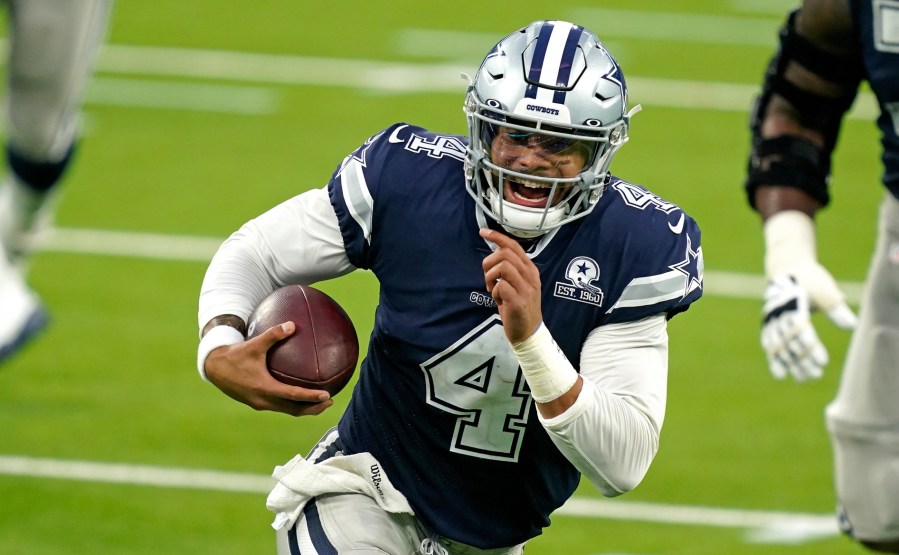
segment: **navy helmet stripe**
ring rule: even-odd
[[[550,38],[552,34],[554,25],[550,24],[546,24],[542,26],[535,45],[534,53],[528,75],[528,79],[530,83],[525,92],[525,97],[530,98],[536,98],[537,92],[537,87],[534,83],[540,82],[544,61]]]
[[[583,33],[583,28],[578,26],[573,26],[570,30],[562,53],[562,57],[557,78],[557,86],[562,87],[569,87],[569,80],[571,76],[571,71],[575,61],[575,57],[580,40]],[[564,104],[566,96],[565,91],[557,91],[554,96],[553,102],[559,104]]]

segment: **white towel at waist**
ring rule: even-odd
[[[404,495],[393,486],[383,471],[377,460],[369,453],[361,453],[333,457],[314,465],[299,454],[283,466],[276,467],[272,475],[278,482],[268,496],[266,504],[267,508],[276,513],[272,526],[276,530],[294,525],[306,503],[315,496],[332,493],[359,493],[372,497],[386,512],[415,514]]]

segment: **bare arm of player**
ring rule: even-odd
[[[542,325],[541,290],[539,271],[528,257],[518,241],[498,231],[485,228],[480,231],[481,236],[497,245],[497,249],[485,258],[483,264],[487,289],[496,302],[507,338],[513,346],[522,344],[534,335]],[[582,385],[580,377],[575,375],[571,387],[553,399],[546,402],[541,402],[538,395],[534,396],[540,414],[547,418],[558,416],[574,404],[580,392]],[[530,379],[529,384],[533,390],[536,384]]]
[[[844,0],[805,0],[796,22],[796,31],[823,51],[839,54],[843,54],[846,46],[854,41],[848,3]],[[779,94],[774,94],[763,116],[761,134],[765,139],[787,135],[799,137],[824,148],[826,144],[826,134],[823,129],[804,123],[799,110]],[[809,195],[795,187],[781,187],[779,183],[771,183],[758,188],[754,197],[756,209],[765,221],[776,212],[787,210],[798,210],[812,217],[822,205]],[[824,98],[837,98],[851,93],[858,84],[853,83],[846,85],[823,78],[794,60],[789,62],[784,69],[784,78],[801,89]]]
[[[848,5],[845,0],[805,0],[796,23],[797,31],[816,45],[826,51],[840,53],[854,40]],[[801,123],[800,111],[780,95],[773,95],[764,116],[761,128],[761,137],[770,138],[788,135],[800,137],[824,148],[826,141],[824,131]],[[764,221],[780,211],[797,210],[813,217],[822,204],[798,188],[772,183],[757,189],[754,196],[754,206]],[[784,77],[802,89],[826,97],[837,97],[848,93],[845,87],[821,77],[796,62],[791,62],[785,69]]]

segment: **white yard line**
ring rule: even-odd
[[[98,65],[98,72],[105,73],[185,79],[209,79],[275,85],[337,87],[396,94],[441,93],[464,95],[466,84],[460,74],[474,75],[476,66],[451,63],[406,63],[369,60],[281,55],[202,49],[118,45],[111,44],[104,47]],[[267,113],[278,105],[275,93],[264,89],[215,86],[187,82],[163,84],[146,81],[111,80],[106,83],[100,77],[87,100],[101,104],[128,104],[135,106]],[[629,97],[632,103],[668,108],[747,112],[760,85],[706,81],[667,79],[628,75]],[[861,92],[849,116],[855,119],[873,119],[878,106],[869,92]]]
[[[152,233],[76,228],[51,228],[38,242],[39,251],[61,252],[103,256],[111,256],[206,263],[210,260],[224,238]],[[704,274],[704,290],[706,295],[748,299],[761,299],[766,281],[762,275],[725,271],[706,270]],[[840,284],[851,303],[856,304],[861,296],[862,283],[841,281]]]
[[[774,49],[777,44],[777,33],[787,12],[778,17],[766,18],[710,14],[612,9],[591,7],[566,10],[568,18],[594,31],[602,38],[621,38],[658,41],[668,41],[699,44],[753,46]]]
[[[767,5],[757,0],[736,0],[731,2],[732,9],[745,15],[703,14],[690,12],[635,10],[589,7],[572,8],[562,11],[562,18],[582,25],[596,32],[614,53],[632,49],[631,45],[622,43],[622,39],[637,41],[662,41],[710,45],[731,45],[767,48],[773,51],[777,43],[777,34],[785,19],[789,6],[782,0],[767,0]],[[485,45],[493,45],[499,37],[495,33],[431,28],[407,28],[398,30],[393,38],[394,49],[398,54],[426,59],[479,59],[485,52]]]
[[[280,95],[275,89],[240,85],[210,84],[184,81],[170,82],[95,76],[91,81],[87,91],[85,100],[87,104],[159,109],[170,109],[248,115],[263,115],[276,112],[280,102]]]
[[[838,531],[833,515],[777,511],[749,510],[598,499],[581,497],[573,497],[556,514],[576,517],[649,522],[664,524],[747,529],[746,541],[762,543],[799,543],[808,540],[836,535]],[[194,469],[44,458],[9,455],[0,455],[0,475],[107,483],[166,488],[184,488],[226,492],[267,494],[275,483],[271,477],[259,474],[228,472],[206,469]]]
[[[118,45],[110,44],[103,47],[97,67],[99,72],[127,75],[132,74],[171,77],[199,78],[286,85],[303,85],[356,88],[400,92],[454,92],[464,94],[465,84],[460,75],[463,70],[470,73],[478,68],[465,65],[441,64],[418,64],[369,60],[269,54],[203,49]]]
[[[75,228],[52,228],[38,239],[37,250],[94,255],[195,262],[208,262],[225,238],[108,230]]]
[[[104,463],[88,461],[65,460],[6,455],[0,455],[0,474],[32,477],[161,487],[184,488],[244,493],[259,493],[268,492],[274,484],[272,477],[256,474],[140,465]]]

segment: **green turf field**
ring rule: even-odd
[[[743,199],[741,187],[748,142],[746,109],[772,50],[784,12],[794,4],[783,0],[620,0],[590,3],[521,1],[513,4],[332,1],[328,2],[124,0],[116,5],[109,38],[86,104],[85,139],[64,188],[54,234],[32,263],[32,282],[52,310],[52,325],[42,338],[0,369],[0,554],[273,554],[272,515],[263,506],[272,467],[307,449],[337,420],[347,395],[321,417],[299,419],[249,410],[200,380],[195,369],[197,295],[207,262],[218,242],[246,220],[302,190],[323,185],[340,159],[371,134],[398,120],[448,132],[464,132],[462,71],[472,72],[499,36],[535,19],[562,17],[597,31],[624,67],[632,103],[644,105],[612,170],[684,207],[703,227],[707,295],[693,309],[671,322],[670,393],[661,450],[644,483],[624,497],[606,501],[586,482],[526,553],[589,555],[851,554],[865,552],[833,532],[830,446],[823,425],[823,408],[833,395],[848,337],[821,318],[818,325],[834,360],[822,381],[812,384],[776,383],[768,374],[758,342],[761,247],[760,224]],[[851,286],[863,279],[872,247],[881,167],[870,107],[862,97],[844,132],[835,160],[834,203],[818,221],[822,261]],[[345,305],[365,340],[371,327],[377,283],[361,273],[319,285]]]

